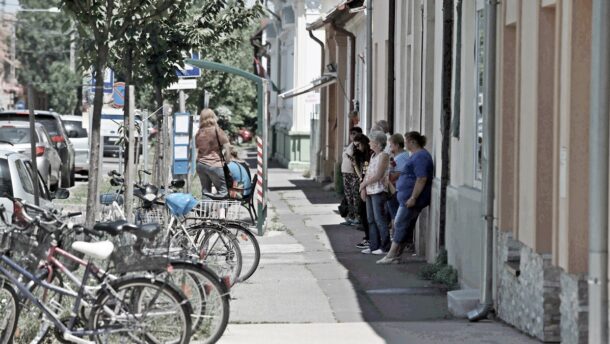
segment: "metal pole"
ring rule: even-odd
[[[608,137],[610,127],[609,123],[610,99],[608,95],[610,91],[610,20],[610,3],[606,0],[594,0],[592,5],[591,76],[590,113],[589,156],[589,277],[588,281],[589,289],[589,319],[588,338],[590,343],[608,343],[608,205],[609,141]]]
[[[129,92],[128,115],[128,140],[129,142],[127,152],[127,160],[125,177],[126,188],[124,198],[124,204],[125,214],[127,221],[132,222],[134,221],[133,206],[133,199],[135,172],[136,165],[135,164],[135,148],[136,144],[135,137],[135,88],[133,85],[129,85],[127,92]]]
[[[468,313],[469,321],[483,320],[493,308],[493,240],[495,184],[495,117],[496,49],[496,9],[497,4],[495,0],[489,0],[486,5],[485,63],[484,76],[485,97],[484,112],[487,116],[484,121],[485,136],[484,143],[485,147],[483,154],[485,191],[484,196],[486,229],[485,233],[482,282],[481,298],[479,308]]]
[[[77,72],[76,71],[76,33],[74,23],[71,19],[71,21],[70,46],[69,65],[70,71],[73,73]]]
[[[186,112],[185,107],[185,100],[186,102],[184,90],[180,89],[178,94],[179,96],[179,112],[183,113]]]
[[[372,47],[373,41],[372,37],[373,33],[372,29],[373,21],[372,17],[373,13],[372,0],[366,0],[366,14],[367,20],[366,33],[367,37],[366,54],[366,123],[366,128],[361,128],[366,132],[368,132],[368,129],[372,127],[372,105],[373,99],[372,95],[373,73],[373,58]]]
[[[30,146],[31,165],[33,176],[34,201],[35,205],[39,205],[39,182],[38,171],[36,159],[36,139],[35,122],[34,105],[33,88],[31,84],[28,84],[28,106],[29,112]]]
[[[10,75],[10,80],[12,83],[16,82],[16,65],[15,67],[16,61],[16,24],[14,24],[11,29],[11,43],[10,50],[11,54]]]
[[[147,112],[143,112],[142,117],[142,125],[143,131],[142,129],[143,161],[143,168],[144,170],[148,170],[148,122],[149,122],[148,118],[148,114]],[[148,175],[144,173],[143,179],[144,177],[144,183],[148,183]]]

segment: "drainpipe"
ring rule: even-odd
[[[485,205],[486,211],[484,217],[486,222],[484,259],[483,266],[482,286],[480,304],[478,308],[468,313],[468,317],[470,321],[478,321],[486,318],[489,312],[493,310],[492,288],[493,278],[493,250],[494,212],[495,186],[495,111],[496,103],[495,99],[496,85],[496,19],[497,1],[491,0],[486,3],[487,10],[486,26],[485,67],[484,75],[485,89],[485,100],[484,105],[487,116],[484,121],[485,130],[484,143],[486,147],[484,151],[485,172]]]
[[[588,283],[589,289],[589,318],[588,339],[590,343],[608,343],[608,185],[609,141],[608,137],[610,128],[608,116],[610,109],[610,101],[608,97],[610,90],[610,20],[610,3],[606,0],[594,0],[592,6],[591,75],[590,102],[589,165],[589,275]]]
[[[321,115],[323,110],[321,105],[325,103],[325,95],[322,90],[320,93],[320,111],[318,139],[318,147],[316,161],[317,161],[316,166],[315,176],[316,178],[322,175],[322,164],[324,156],[326,142],[325,137],[326,125],[325,121],[321,120]],[[325,46],[323,42],[314,35],[311,29],[308,29],[309,34],[310,38],[320,45],[321,49],[321,67],[320,75],[324,75],[325,65]]]
[[[453,23],[453,18],[454,4],[453,0],[443,0],[443,26],[442,49],[441,102],[441,130],[442,134],[441,153],[441,179],[439,213],[439,247],[445,247],[446,211],[446,198],[450,175],[450,153],[451,145],[450,130],[451,108],[451,85],[452,73]]]
[[[394,133],[395,115],[394,116],[395,104],[395,34],[396,2],[395,0],[389,0],[389,16],[388,49],[388,64],[387,93],[387,102],[388,106],[387,113],[387,117],[390,133]]]
[[[372,18],[373,12],[372,0],[366,0],[366,14],[367,18],[366,35],[367,40],[366,55],[366,68],[367,72],[366,77],[366,83],[367,87],[366,94],[366,123],[369,128],[372,127],[372,101],[373,103],[372,95],[373,73],[373,67],[372,46],[373,42],[372,37],[373,32],[372,29],[373,22]],[[368,132],[368,128],[362,128],[364,132]]]
[[[356,52],[356,38],[354,34],[348,31],[344,28],[336,25],[335,22],[332,22],[332,26],[334,30],[343,34],[349,37],[350,41],[350,67],[349,65],[350,71],[350,75],[349,104],[349,108],[351,112],[354,108],[353,100],[355,95],[355,85],[354,78],[355,74]]]

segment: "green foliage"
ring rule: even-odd
[[[456,269],[449,265],[445,265],[440,268],[432,277],[432,281],[436,283],[443,284],[450,289],[454,288],[458,282],[458,274]]]
[[[64,62],[53,62],[49,67],[48,81],[39,85],[39,90],[49,95],[49,107],[58,113],[67,114],[72,112],[75,106],[77,99],[74,86],[78,83],[78,77],[70,69],[68,64]]]
[[[419,271],[418,276],[423,279],[432,281],[436,283],[443,284],[450,289],[454,288],[458,282],[458,275],[457,270],[448,264],[447,255],[447,251],[443,248],[438,254],[435,260],[435,264],[427,264]]]
[[[76,95],[75,90],[78,83],[77,79],[69,69],[69,56],[70,42],[69,19],[59,13],[39,12],[17,12],[17,22],[15,26],[16,34],[16,56],[21,65],[18,71],[18,81],[25,85],[31,82],[36,92],[46,94],[49,100],[49,106],[60,113],[71,113],[76,105]],[[25,9],[43,9],[58,6],[59,0],[21,0],[20,4]]]
[[[209,106],[214,109],[224,106],[232,111],[232,126],[222,128],[235,134],[237,127],[245,127],[252,130],[256,129],[257,110],[256,85],[252,82],[241,77],[214,71],[203,71],[201,81],[198,85],[198,93],[203,96],[204,90],[210,94]],[[250,35],[256,30],[258,23],[253,23],[233,33],[230,41],[236,40],[240,43],[232,49],[215,49],[203,51],[205,59],[220,63],[248,71],[252,69],[252,48],[249,42]],[[191,107],[202,108],[201,99],[189,98]]]

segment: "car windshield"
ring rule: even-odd
[[[63,122],[66,130],[68,134],[71,138],[84,138],[88,137],[87,131],[82,127],[82,122],[78,121],[68,121],[64,120]]]
[[[35,118],[36,122],[43,124],[50,136],[54,136],[61,135],[58,126],[58,121],[53,116],[49,115],[36,115]],[[7,114],[0,114],[0,121],[28,121],[29,117],[27,113],[23,114],[14,114],[11,113]]]
[[[8,142],[12,144],[16,144],[29,143],[31,142],[31,138],[29,128],[25,128],[21,127],[17,128],[13,126],[0,126],[0,144]]]
[[[11,197],[13,197],[13,191],[11,177],[8,163],[8,159],[0,159],[0,197],[6,193]]]

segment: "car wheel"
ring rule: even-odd
[[[61,169],[61,187],[64,188],[68,188],[72,185],[70,185],[71,179],[71,171],[69,167],[67,165]]]

